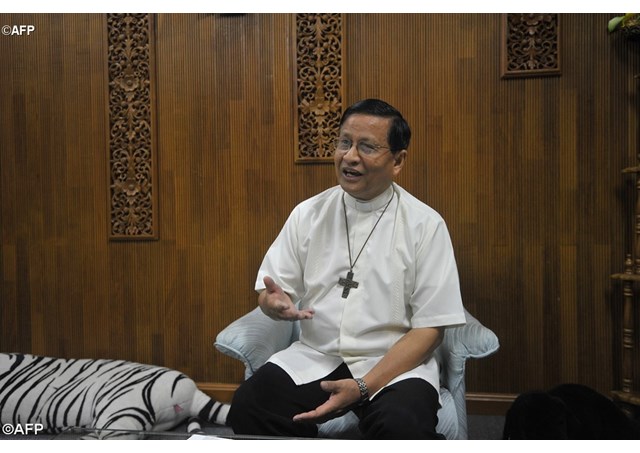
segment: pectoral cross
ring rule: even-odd
[[[354,288],[358,288],[359,282],[353,280],[354,273],[352,271],[348,271],[346,278],[339,278],[339,285],[344,286],[342,294],[342,298],[347,298],[351,289]]]

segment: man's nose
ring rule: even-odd
[[[357,143],[352,143],[351,147],[348,149],[344,155],[344,158],[350,160],[358,160],[360,157],[357,147]]]

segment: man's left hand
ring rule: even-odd
[[[292,420],[299,422],[305,422],[322,423],[333,418],[343,415],[346,411],[360,401],[360,391],[358,386],[354,379],[343,379],[335,381],[323,381],[319,384],[323,390],[331,394],[326,402],[311,411],[295,415]]]

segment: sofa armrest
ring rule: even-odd
[[[467,428],[465,369],[467,360],[471,358],[477,359],[491,355],[499,349],[499,342],[496,334],[482,324],[465,310],[466,324],[461,326],[453,327],[446,329],[443,341],[435,353],[440,369],[440,384],[450,392],[457,419],[457,431],[448,438],[467,439],[468,435]]]
[[[435,353],[441,368],[440,373],[441,383],[454,395],[464,378],[465,366],[467,360],[471,358],[478,359],[494,354],[499,348],[499,341],[494,332],[485,326],[465,310],[467,324],[446,329],[443,341]]]
[[[258,307],[234,321],[218,334],[214,343],[215,348],[224,354],[241,361],[245,366],[245,380],[249,377],[275,353],[288,347],[297,333],[296,326],[291,322],[273,320],[267,316]]]

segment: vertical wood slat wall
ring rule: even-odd
[[[263,255],[295,204],[335,183],[331,165],[297,165],[293,162],[295,138],[291,16],[278,14],[219,15],[215,14],[157,15],[156,28],[159,241],[114,243],[108,241],[108,161],[104,15],[0,15],[2,24],[34,24],[37,30],[29,36],[0,36],[0,111],[0,350],[63,356],[120,358],[178,368],[200,382],[234,384],[242,379],[241,365],[217,353],[211,344],[220,329],[255,306],[254,277]],[[466,307],[499,335],[502,347],[498,355],[469,364],[467,385],[470,392],[516,393],[568,381],[580,382],[606,392],[617,385],[614,362],[617,358],[617,290],[608,277],[621,269],[629,235],[625,219],[630,189],[619,171],[635,159],[637,115],[632,105],[639,56],[633,44],[606,33],[607,15],[574,14],[562,15],[562,73],[561,77],[501,80],[500,75],[500,15],[346,14],[346,102],[365,97],[383,97],[404,112],[415,134],[399,183],[442,213],[448,224],[456,250]]]

